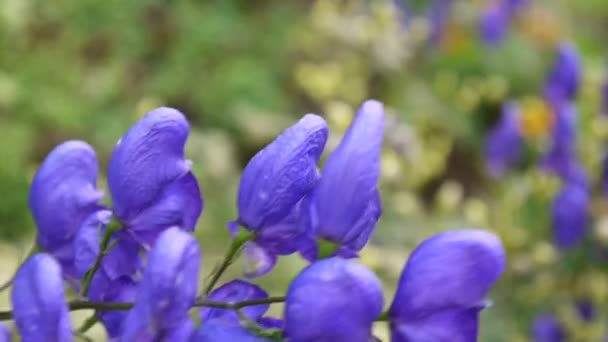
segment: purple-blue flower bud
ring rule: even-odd
[[[573,247],[581,241],[584,237],[586,232],[589,219],[589,194],[586,188],[576,183],[565,183],[562,188],[553,201],[551,210],[552,224],[555,244],[560,248],[564,249]]]
[[[534,342],[561,342],[565,341],[565,333],[563,328],[561,324],[557,321],[553,315],[549,314],[541,314],[536,317],[532,325],[531,332],[532,337]]]
[[[310,210],[310,224],[317,237],[327,240],[345,249],[346,254],[355,254],[365,246],[382,212],[381,202],[377,187],[380,174],[380,166],[383,135],[384,117],[383,105],[379,102],[374,100],[364,102],[336,150],[330,155],[322,171],[321,177],[311,197]]]
[[[487,293],[505,269],[505,253],[501,241],[493,234],[480,230],[456,230],[438,234],[420,244],[411,255],[402,273],[394,300],[389,312],[393,342],[412,341],[475,341],[477,336],[479,312],[489,305],[486,299]]]
[[[545,86],[545,95],[547,99],[554,107],[558,107],[564,102],[575,100],[578,91],[581,75],[581,64],[579,55],[574,46],[568,43],[561,43],[557,49],[557,55],[549,73]]]
[[[501,119],[495,127],[490,131],[486,137],[485,146],[485,152],[486,166],[490,175],[494,177],[499,177],[516,163],[518,162],[521,156],[523,147],[523,140],[520,130],[520,110],[518,105],[513,102],[506,102],[503,106]]]
[[[184,158],[184,146],[189,133],[189,125],[185,117],[176,109],[161,107],[148,113],[127,132],[117,144],[110,159],[108,173],[108,183],[112,196],[114,214],[123,224],[128,232],[146,247],[152,245],[159,234],[169,227],[176,226],[192,232],[202,211],[203,201],[197,182],[190,170],[190,162]]]
[[[21,266],[16,275],[13,286],[11,297],[13,312],[13,317],[20,335],[23,341],[72,341],[72,333],[68,307],[65,299],[61,267],[54,258],[47,254],[42,253],[32,256]]]
[[[207,298],[208,300],[222,302],[231,303],[249,300],[263,299],[268,298],[268,293],[258,286],[238,279],[225,284],[211,292]],[[205,307],[201,309],[201,321],[205,322],[216,319],[221,319],[238,323],[239,319],[235,311],[231,310],[214,308],[207,308]],[[242,309],[243,313],[252,320],[258,320],[265,314],[269,307],[269,304],[260,304],[262,305],[249,306]]]
[[[371,339],[371,330],[373,322],[381,313],[383,304],[382,288],[380,282],[374,273],[363,266],[338,257],[315,262],[303,270],[293,281],[290,285],[287,293],[284,316],[285,320],[285,330],[290,342],[326,341],[341,342],[359,341],[366,342]]]
[[[188,318],[188,310],[194,305],[196,296],[201,255],[196,241],[193,236],[176,227],[166,230],[160,235],[148,257],[148,263],[141,282],[138,286],[138,290],[135,305],[130,311],[126,318],[121,336],[121,341],[135,341],[136,337],[147,336],[151,339],[164,336],[180,328]]]
[[[10,331],[4,324],[0,323],[0,342],[10,342],[11,340],[11,333]]]
[[[504,39],[508,32],[511,20],[511,12],[509,6],[502,1],[495,1],[488,4],[484,9],[481,15],[479,26],[482,41],[488,46],[495,46],[501,43]]]

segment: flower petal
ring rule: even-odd
[[[533,323],[531,333],[533,338],[535,342],[561,342],[566,341],[564,328],[561,325],[552,315],[548,314],[542,314],[537,316]]]
[[[95,152],[89,145],[81,141],[68,141],[54,148],[49,154],[34,177],[29,196],[29,205],[38,230],[38,242],[43,249],[51,253],[55,250],[71,243],[73,237],[83,220],[99,208],[98,202],[103,195],[96,187],[98,168]]]
[[[326,122],[319,116],[312,114],[307,114],[294,125],[289,128],[252,158],[244,169],[239,188],[238,199],[239,222],[249,229],[255,231],[278,223],[288,215],[295,204],[311,191],[318,178],[318,173],[316,164],[322,152],[326,142],[328,133]]]
[[[108,184],[111,192],[115,215],[123,222],[128,223],[141,211],[153,205],[158,199],[168,186],[187,173],[190,169],[189,162],[184,159],[184,147],[189,131],[189,125],[184,116],[175,109],[162,107],[148,113],[128,131],[117,144],[110,159],[108,173]]]
[[[163,231],[169,227],[176,226],[187,231],[193,231],[202,211],[203,201],[196,178],[191,172],[187,172],[185,175],[166,186],[153,204],[143,210],[131,219],[127,226],[127,230],[135,240],[142,244],[145,248],[149,249]]]
[[[222,320],[213,320],[202,324],[194,336],[192,341],[201,342],[236,342],[234,341],[243,342],[272,342],[272,340],[256,336],[248,330],[242,327],[238,324],[226,322]]]
[[[136,296],[137,290],[137,283],[130,277],[125,276],[115,279],[110,279],[101,268],[95,275],[92,281],[89,295],[89,299],[94,302],[133,302]],[[98,311],[97,316],[104,325],[109,337],[113,339],[119,336],[128,313],[127,311]]]
[[[589,195],[586,189],[576,184],[565,184],[554,200],[552,206],[552,223],[555,243],[560,248],[570,248],[574,246],[584,238],[589,220]]]
[[[502,42],[508,32],[511,18],[508,6],[506,6],[502,0],[497,2],[492,2],[484,9],[481,17],[479,30],[480,30],[482,41],[489,46],[495,46]]]
[[[10,342],[11,340],[11,332],[4,324],[0,323],[0,342]]]
[[[372,322],[379,316],[382,310],[383,301],[381,284],[376,275],[363,266],[341,258],[330,258],[313,263],[302,271],[289,286],[285,308],[285,330],[290,342],[313,341],[368,341],[371,337]]]
[[[520,123],[519,118],[520,108],[515,102],[508,102],[504,104],[501,118],[497,125],[490,131],[485,140],[485,156],[487,168],[491,176],[495,177],[499,177],[519,160],[521,156],[523,147],[523,140],[519,128]]]
[[[563,178],[571,173],[571,169],[576,161],[575,156],[577,114],[575,106],[571,103],[558,106],[560,107],[555,110],[555,123],[553,128],[551,145],[541,160],[541,166],[547,171],[556,174]]]
[[[243,251],[244,277],[251,278],[259,277],[268,273],[274,268],[277,260],[277,255],[270,252],[253,241],[248,241],[244,246]]]
[[[109,223],[111,219],[111,212],[108,210],[100,210],[92,214],[85,220],[76,234],[74,241],[74,266],[78,273],[76,277],[82,278],[87,271],[92,267],[100,251],[101,233]]]
[[[208,300],[221,302],[232,303],[248,300],[263,299],[268,298],[268,294],[260,287],[242,280],[237,279],[223,285],[210,293]],[[222,319],[233,322],[239,322],[237,314],[232,310],[228,310],[202,307],[200,312],[202,321],[205,322],[215,319]],[[269,304],[244,307],[242,311],[251,319],[255,320],[259,319],[269,309]]]
[[[394,335],[398,336],[404,332],[413,331],[420,336],[433,336],[434,332],[440,332],[455,328],[450,333],[454,341],[469,341],[466,337],[474,331],[467,324],[473,322],[469,316],[485,307],[485,297],[490,288],[503,272],[505,267],[505,253],[500,240],[493,234],[480,230],[457,230],[438,234],[419,245],[411,255],[402,273],[395,298],[389,311]],[[461,327],[452,322],[469,322]],[[433,322],[444,325],[433,326]]]
[[[336,150],[332,153],[322,171],[322,175],[313,194],[311,206],[311,223],[318,236],[340,244],[356,240],[364,232],[368,237],[379,216],[377,185],[380,174],[380,157],[382,145],[384,116],[383,105],[377,101],[369,100],[362,105],[353,121]],[[369,211],[370,207],[374,208],[372,216]],[[360,240],[357,245],[362,246]],[[370,206],[370,201],[375,203]],[[365,224],[360,223],[365,220]]]
[[[137,242],[132,240],[129,235],[125,234],[122,230],[113,235],[114,237],[111,243],[114,243],[114,238],[119,240],[114,248],[103,258],[102,267],[110,280],[114,280],[123,276],[133,276],[142,269],[143,263],[142,258],[140,255],[140,246]]]
[[[466,309],[448,309],[439,311],[433,315],[409,322],[409,324],[391,324],[392,337],[390,341],[395,342],[424,341],[440,341],[463,342],[476,341],[478,330],[478,315],[480,308],[470,308]]]
[[[68,307],[65,298],[60,266],[50,255],[42,253],[33,256],[26,261],[17,272],[12,291],[11,298],[14,318],[21,338],[25,341],[44,341],[48,340],[65,341],[72,341],[71,325],[69,319]]]
[[[157,333],[175,328],[188,317],[188,311],[194,304],[196,296],[200,263],[200,253],[198,245],[193,236],[177,228],[170,228],[161,234],[149,255],[148,264],[144,272],[143,279],[139,285],[135,306],[128,314],[127,321],[138,321],[137,327],[145,327],[146,331],[152,326]],[[129,341],[144,332],[133,327],[127,327],[121,337],[124,341]]]
[[[577,94],[581,76],[581,64],[579,55],[574,46],[568,43],[561,43],[558,47],[556,58],[548,76],[545,87],[545,97],[555,106],[559,106],[562,102],[573,100]]]

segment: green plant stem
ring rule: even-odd
[[[12,284],[16,276],[17,271],[15,271],[11,277],[11,278],[1,285],[0,286],[0,292],[2,292],[8,289]],[[26,255],[24,260],[28,259],[35,254],[40,251],[40,249],[36,241],[34,243],[30,250]]]
[[[335,253],[340,247],[340,245],[333,242],[325,239],[320,238],[317,240],[318,252],[318,259],[326,259],[332,257]]]
[[[77,331],[80,334],[85,334],[89,329],[95,325],[98,321],[96,314],[97,313],[93,313],[80,327]]]
[[[246,242],[252,239],[255,235],[251,232],[245,229],[240,229],[237,235],[233,240],[223,259],[219,265],[215,268],[211,275],[211,277],[204,289],[203,295],[201,297],[209,294],[214,288],[217,282],[228,267],[232,264]]]
[[[379,316],[375,320],[375,322],[388,322],[390,319],[388,311],[384,312]]]
[[[118,239],[110,245],[110,241],[112,234],[121,228],[114,225],[109,225],[103,237],[100,247],[100,252],[97,256],[92,267],[86,272],[82,283],[82,287],[80,292],[81,296],[86,298],[88,294],[91,284],[93,277],[98,270],[101,265],[102,260],[104,256],[108,254],[111,249],[116,246]]]
[[[201,300],[197,300],[194,305],[194,307],[206,307],[230,310],[239,310],[245,307],[259,305],[285,302],[285,297],[281,296],[277,297],[271,297],[263,299],[250,300],[232,303]],[[133,307],[134,303],[124,302],[92,302],[84,300],[73,300],[68,303],[69,309],[71,311],[87,310],[106,311],[123,311],[128,310]],[[12,311],[0,311],[0,321],[11,320],[13,316]]]

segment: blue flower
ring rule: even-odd
[[[256,336],[251,332],[237,323],[220,320],[214,320],[204,324],[197,330],[191,341],[202,342],[270,342],[274,340]]]
[[[427,12],[427,18],[430,24],[430,28],[429,43],[436,45],[442,41],[447,21],[448,21],[451,10],[453,4],[453,0],[433,0]]]
[[[486,299],[487,293],[505,269],[505,252],[499,239],[493,234],[479,230],[455,230],[436,235],[420,244],[411,255],[401,275],[395,297],[389,311],[393,342],[409,341],[475,341],[477,336],[479,312],[489,305]]]
[[[189,133],[189,126],[184,116],[177,110],[163,107],[148,113],[125,134],[115,147],[109,163],[108,176],[108,183],[112,198],[114,215],[118,218],[132,236],[146,247],[150,246],[164,229],[177,225],[188,232],[193,230],[202,210],[203,202],[197,182],[190,170],[190,162],[184,158],[184,146]]]
[[[13,310],[13,317],[22,340],[27,341],[72,341],[72,333],[68,308],[65,298],[60,265],[48,254],[41,253],[31,257],[21,266],[16,275],[12,290],[11,299]]]
[[[290,342],[327,341],[343,342],[352,341],[370,341],[373,321],[381,314],[383,303],[382,288],[380,282],[374,273],[363,266],[338,257],[317,261],[304,269],[293,281],[290,285],[287,293],[284,316],[285,320],[285,330]]]
[[[495,46],[503,41],[508,32],[511,21],[511,12],[509,7],[504,1],[492,1],[484,9],[481,16],[479,26],[480,24],[480,32],[482,40],[487,46]]]
[[[551,213],[553,231],[555,244],[560,248],[570,248],[576,245],[584,238],[589,220],[589,194],[586,188],[576,183],[565,183],[560,191],[554,199],[552,204]]]
[[[213,301],[231,303],[243,301],[247,300],[264,299],[268,298],[268,294],[263,289],[256,285],[240,280],[234,280],[223,285],[210,293],[207,299]],[[238,316],[234,310],[230,310],[214,308],[201,308],[201,320],[203,323],[214,320],[219,319],[236,323],[240,322]],[[250,306],[243,308],[242,312],[252,320],[260,320],[269,308],[269,304],[261,304],[263,305]]]
[[[294,125],[289,128],[252,158],[245,168],[241,179],[238,194],[238,219],[228,225],[234,235],[239,224],[248,230],[256,233],[256,238],[249,245],[249,257],[255,257],[254,262],[261,264],[252,271],[250,275],[262,275],[272,268],[277,255],[291,254],[298,250],[298,238],[306,233],[306,227],[299,224],[299,204],[306,195],[311,192],[318,179],[317,163],[324,148],[328,136],[327,123],[320,117],[313,114],[307,114]]]
[[[575,106],[571,103],[563,103],[555,109],[555,122],[552,131],[550,146],[541,159],[541,166],[544,170],[557,175],[566,180],[573,177],[578,177],[579,170],[577,170],[576,149],[576,138],[577,112]]]
[[[581,74],[581,64],[579,55],[574,46],[568,43],[561,43],[557,49],[557,55],[549,73],[545,86],[545,96],[549,102],[555,107],[559,107],[564,102],[574,100],[577,94],[580,82]]]
[[[603,84],[601,90],[601,110],[604,115],[608,115],[608,80],[605,80]]]
[[[556,319],[553,315],[549,314],[541,314],[535,318],[532,326],[531,333],[534,342],[559,342],[566,341],[565,332],[562,326]]]
[[[9,329],[3,324],[0,323],[0,342],[10,342],[11,340],[11,333]]]
[[[49,154],[34,177],[29,194],[29,204],[33,218],[37,226],[37,242],[43,250],[53,255],[58,259],[67,278],[73,281],[80,278],[83,273],[78,271],[74,263],[76,255],[74,251],[75,246],[73,242],[79,231],[84,226],[94,226],[98,228],[107,224],[105,210],[98,202],[104,194],[97,189],[98,164],[94,150],[87,144],[81,141],[68,141],[54,148]]]
[[[499,177],[516,163],[518,162],[521,156],[523,147],[523,139],[520,132],[519,126],[520,118],[519,120],[520,111],[519,106],[513,102],[506,102],[503,106],[501,119],[498,123],[488,134],[485,141],[485,156],[487,168],[491,176],[495,177]]]
[[[178,228],[174,227],[166,230],[160,235],[148,257],[148,263],[141,282],[138,286],[135,306],[130,311],[125,320],[120,341],[151,341],[159,337],[172,335],[182,331],[184,324],[188,326],[188,311],[195,303],[201,255],[196,240],[189,234]]]
[[[367,242],[382,212],[381,201],[377,187],[380,174],[380,163],[383,135],[384,113],[382,103],[372,100],[368,100],[362,105],[339,145],[329,157],[322,171],[322,176],[310,198],[310,224],[315,235],[340,246],[342,250],[340,254],[347,256],[352,256],[362,249]]]

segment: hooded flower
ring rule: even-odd
[[[0,342],[10,342],[11,340],[11,333],[9,329],[3,324],[0,323]]]
[[[378,180],[380,175],[380,163],[383,135],[384,112],[382,103],[372,100],[368,100],[362,105],[339,145],[329,157],[322,171],[322,175],[312,195],[310,205],[310,224],[317,237],[341,246],[343,256],[352,256],[362,249],[367,242],[382,212],[380,196],[377,187]]]
[[[251,271],[251,275],[260,275],[269,271],[276,260],[276,255],[291,254],[298,250],[298,238],[306,233],[305,227],[299,224],[300,202],[314,187],[318,179],[317,163],[324,148],[328,136],[327,123],[320,117],[313,114],[307,114],[294,125],[289,128],[252,158],[245,168],[240,182],[237,205],[239,217],[236,221],[228,225],[234,235],[239,225],[256,234],[256,238],[246,247],[253,262],[259,264]]]
[[[571,248],[581,241],[585,235],[589,219],[589,195],[587,190],[576,183],[566,183],[562,188],[553,201],[551,212],[552,214],[552,224],[555,244],[560,248]]]
[[[505,269],[505,252],[499,239],[493,234],[479,230],[455,230],[436,235],[420,244],[411,255],[401,275],[395,297],[389,312],[393,342],[409,341],[451,341],[458,342],[475,341],[477,337],[478,321],[479,312],[489,305],[486,299],[487,293]]]
[[[238,302],[248,300],[264,299],[268,298],[268,294],[263,289],[256,285],[240,280],[234,280],[216,289],[210,293],[207,299],[211,301],[230,303]],[[201,310],[201,320],[203,323],[218,319],[231,322],[238,323],[239,319],[235,311],[223,309],[202,307]],[[260,320],[269,308],[269,304],[262,304],[264,305],[249,306],[242,309],[243,313],[252,320]]]
[[[565,179],[572,177],[574,173],[578,172],[576,169],[577,165],[576,156],[576,136],[577,114],[576,109],[572,103],[567,103],[559,106],[555,111],[555,120],[552,132],[550,145],[541,160],[541,166],[544,170],[557,175]]]
[[[204,324],[196,332],[190,342],[236,342],[234,341],[243,342],[272,342],[273,340],[257,336],[237,323],[218,320],[214,320]]]
[[[163,230],[173,226],[178,226],[187,231],[192,231],[201,213],[203,204],[201,195],[197,182],[190,170],[191,163],[184,158],[184,146],[189,133],[189,126],[184,116],[175,109],[162,107],[148,113],[128,131],[116,145],[109,163],[108,176],[108,183],[112,198],[114,214],[134,238],[148,248]]]
[[[72,334],[68,306],[65,299],[60,265],[49,254],[36,254],[30,258],[21,266],[16,275],[11,296],[13,311],[13,317],[20,335],[23,341],[72,341]]]
[[[497,125],[488,133],[485,143],[485,156],[487,168],[491,176],[495,177],[499,177],[516,163],[518,162],[521,156],[523,147],[523,141],[520,130],[519,106],[513,102],[508,102],[503,105],[502,116]]]
[[[534,342],[561,342],[566,341],[565,334],[564,330],[560,323],[555,319],[555,317],[549,314],[542,314],[537,316],[532,325],[531,334]]]
[[[335,257],[313,263],[301,272],[290,285],[287,293],[284,316],[285,320],[285,330],[290,342],[325,341],[339,342],[361,341],[368,342],[371,338],[371,330],[373,322],[381,313],[383,304],[382,288],[380,282],[373,272],[362,266],[341,258]]]
[[[549,73],[545,86],[545,96],[549,102],[555,107],[559,107],[564,102],[574,100],[578,91],[581,75],[581,67],[579,55],[574,46],[568,43],[561,43],[557,49],[557,55]]]
[[[157,338],[184,334],[183,330],[187,330],[189,326],[188,310],[195,304],[201,254],[196,240],[189,234],[174,226],[161,234],[149,255],[148,262],[142,280],[138,286],[135,306],[129,311],[122,329],[120,341],[153,341]]]
[[[511,18],[511,12],[505,1],[492,1],[483,10],[480,20],[480,32],[482,41],[488,46],[495,46],[501,43],[507,34],[509,29]]]
[[[37,242],[42,249],[56,257],[60,263],[67,279],[74,281],[83,275],[74,264],[76,255],[74,250],[75,246],[73,242],[79,231],[84,226],[94,226],[97,230],[108,223],[108,212],[98,204],[104,194],[96,188],[98,170],[97,159],[94,151],[87,143],[80,141],[68,141],[54,148],[49,154],[34,177],[29,194],[29,204],[33,218],[37,226]]]

